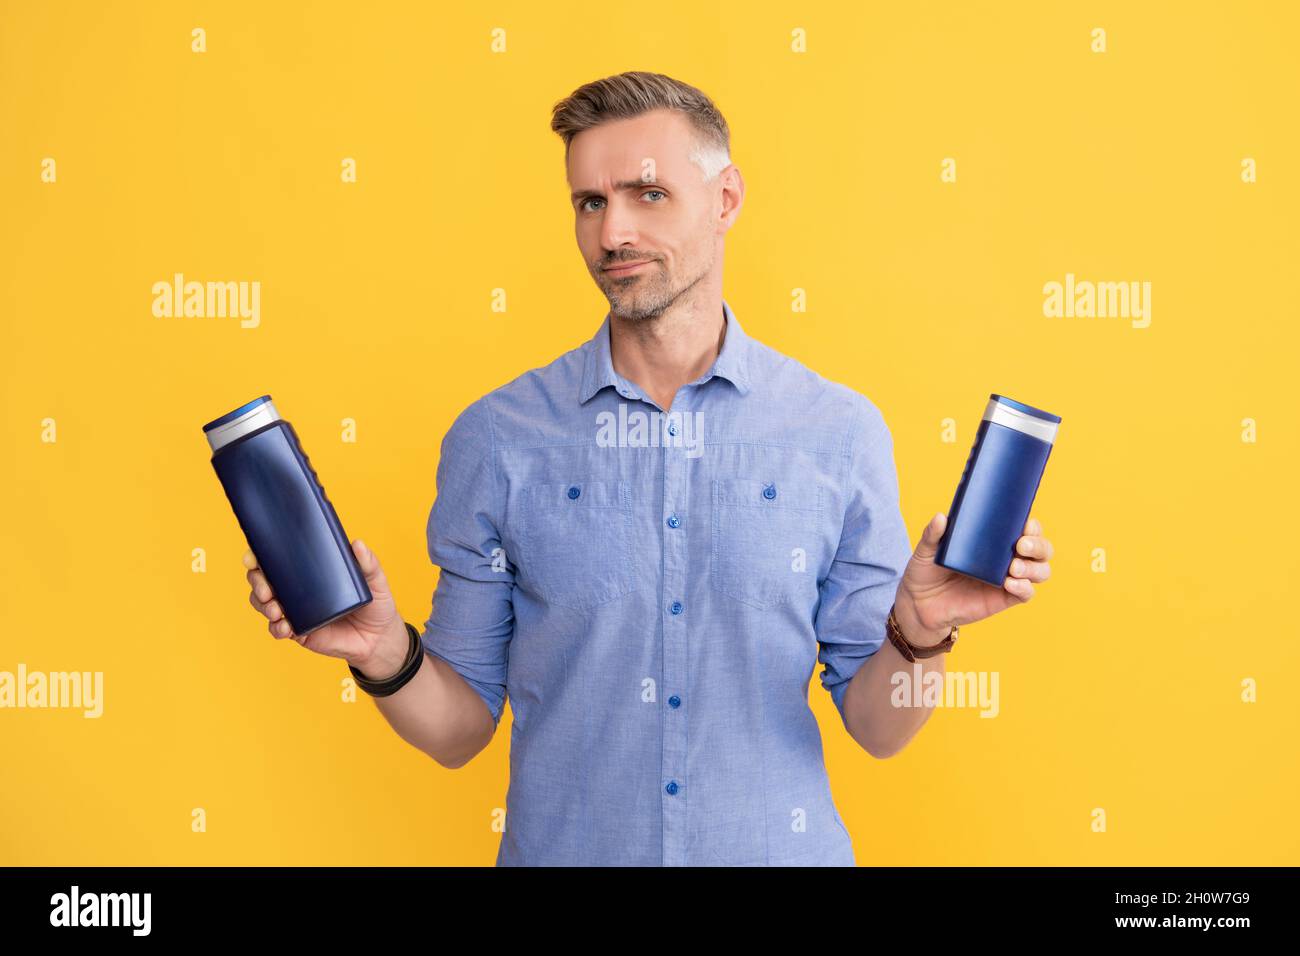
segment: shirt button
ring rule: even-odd
[[[679,791],[679,787],[676,781],[670,781],[665,788],[670,795],[674,795]]]
[[[669,698],[668,702],[670,706],[674,708],[678,708],[681,702],[679,697],[676,695],[674,695]]]
[[[570,486],[567,491],[567,495],[569,499],[574,499],[578,498],[580,494],[580,490],[578,486]]]
[[[669,435],[677,435],[677,428],[675,422],[670,422],[667,428]]]
[[[776,497],[776,490],[774,484],[768,484],[763,490],[764,497],[770,500]]]
[[[672,514],[667,520],[668,527],[675,528],[679,527],[680,522],[676,514]]]
[[[676,615],[682,613],[683,606],[680,601],[674,601],[670,608],[672,614]]]

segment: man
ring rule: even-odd
[[[430,558],[441,570],[429,620],[409,637],[376,556],[358,540],[353,545],[375,601],[297,641],[315,652],[346,658],[398,734],[448,768],[461,767],[491,741],[508,696],[512,711],[509,790],[498,864],[698,865],[853,865],[852,843],[831,798],[819,731],[806,695],[815,663],[850,736],[876,758],[898,753],[928,718],[928,708],[890,706],[890,674],[913,667],[902,651],[912,647],[925,671],[941,671],[951,629],[1028,600],[1049,572],[1050,545],[1032,518],[1002,589],[940,568],[932,561],[946,518],[938,513],[912,553],[899,505],[891,435],[874,403],[747,336],[722,292],[723,242],[744,201],[744,179],[729,157],[728,125],[703,92],[665,76],[634,71],[583,86],[555,107],[551,127],[563,137],[578,246],[610,309],[592,340],[482,396],[459,415],[443,441],[427,535]],[[250,553],[250,599],[277,638],[291,632]],[[898,647],[885,636],[890,609],[902,635]]]

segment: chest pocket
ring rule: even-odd
[[[739,478],[712,480],[712,549],[710,575],[712,588],[754,608],[764,609],[815,598],[823,505],[822,487],[818,484]]]
[[[525,489],[521,504],[521,542],[523,561],[518,564],[519,576],[549,603],[586,611],[619,598],[635,590],[637,583],[632,559],[633,505],[629,481],[601,481],[578,478],[573,480],[532,485]]]

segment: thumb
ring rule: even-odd
[[[947,520],[945,513],[939,512],[932,518],[923,531],[922,536],[915,550],[915,555],[919,558],[928,560],[934,558],[937,553],[938,547],[946,528]]]
[[[365,544],[363,540],[359,538],[352,541],[352,548],[362,571],[372,589],[387,590],[386,578],[378,560],[374,553]]]

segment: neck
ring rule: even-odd
[[[699,378],[711,368],[721,350],[725,338],[726,322],[720,293],[690,301],[679,301],[658,317],[643,321],[628,320],[610,312],[610,340],[612,365],[617,373],[641,387],[660,409],[668,412],[679,389],[684,385]]]

